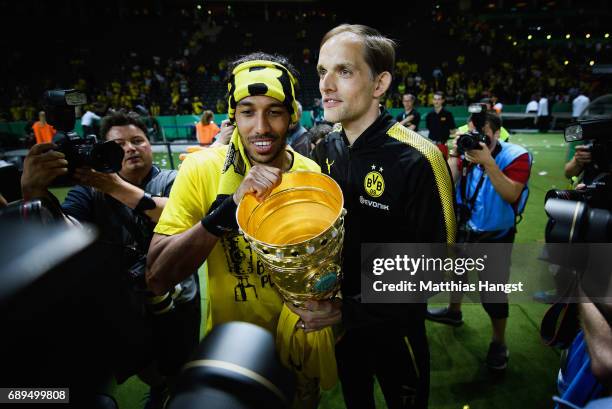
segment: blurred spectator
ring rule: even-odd
[[[549,101],[546,95],[543,94],[540,98],[538,103],[537,122],[539,132],[544,133],[548,132],[549,128],[550,115],[549,110]]]
[[[527,104],[525,112],[528,113],[538,113],[538,110],[539,106],[537,98],[535,94],[534,93],[531,97],[530,102]]]
[[[455,123],[454,117],[450,111],[446,110],[443,106],[445,101],[442,92],[435,92],[433,98],[433,110],[428,113],[426,117],[426,125],[429,131],[429,135],[428,138],[437,145],[444,155],[445,159],[448,157],[448,149],[446,145],[449,137],[454,137],[457,127]]]
[[[83,136],[92,135],[98,135],[99,127],[99,122],[101,119],[97,112],[99,108],[90,107],[86,111],[81,118],[81,124],[83,131]]]
[[[201,115],[203,112],[204,105],[203,103],[198,96],[194,96],[193,98],[192,107],[192,113],[195,115]]]
[[[212,142],[214,137],[219,133],[220,129],[214,122],[214,115],[212,111],[208,110],[203,112],[200,121],[196,125],[196,136],[198,140],[201,145],[210,145]]]
[[[501,115],[503,108],[503,104],[501,103],[496,95],[492,95],[490,99],[491,107],[492,109],[498,116]]]
[[[227,111],[225,101],[222,99],[218,99],[216,103],[216,111],[218,114],[222,114],[226,112]]]
[[[578,96],[575,97],[572,102],[572,119],[575,120],[582,114],[590,103],[590,99],[581,92],[579,92]]]
[[[315,148],[333,129],[332,125],[323,121],[322,123],[314,126],[309,130],[307,134],[309,138],[310,142],[310,150],[311,154]]]
[[[38,144],[51,142],[56,131],[54,127],[46,122],[46,115],[45,111],[39,111],[39,120],[32,125],[32,129],[34,133],[36,139],[36,143]]]
[[[287,138],[287,144],[291,146],[294,150],[303,155],[309,157],[310,151],[310,142],[308,138],[307,131],[300,122],[302,114],[302,106],[300,102],[296,100],[297,110],[297,122],[289,127],[289,132]]]
[[[420,122],[420,113],[413,107],[417,98],[413,95],[408,93],[403,95],[402,102],[404,107],[404,111],[396,117],[396,120],[402,125],[414,131],[418,131],[418,126]]]
[[[313,108],[311,112],[312,116],[313,124],[316,125],[324,121],[324,111],[321,103],[321,99],[319,98],[315,98],[314,100],[314,104]]]

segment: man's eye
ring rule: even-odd
[[[323,77],[326,73],[326,71],[324,70],[319,70],[318,73],[319,77]]]
[[[252,113],[252,111],[248,110],[247,110],[240,111],[240,114],[243,115],[251,115]]]
[[[282,111],[270,111],[270,115],[274,116],[278,116],[282,115]]]
[[[342,69],[340,72],[341,75],[346,76],[350,75],[351,73],[350,71],[346,69]]]

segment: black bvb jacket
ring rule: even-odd
[[[449,169],[441,153],[436,146],[418,134],[400,125],[384,110],[377,119],[350,147],[343,130],[331,132],[313,151],[313,158],[321,167],[322,172],[331,176],[339,183],[344,195],[345,207],[348,211],[345,221],[346,232],[343,250],[343,323],[347,329],[364,326],[391,324],[403,326],[424,318],[425,304],[360,304],[360,252],[362,243],[435,243],[454,242],[456,231],[453,186]]]

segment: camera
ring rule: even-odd
[[[272,334],[260,327],[246,322],[229,322],[215,326],[198,347],[192,360],[184,365],[182,373],[177,383],[176,392],[167,405],[169,409],[194,409],[199,408],[220,409],[224,408],[247,409],[263,408],[272,409],[290,408],[295,388],[295,379],[289,370],[281,365],[276,355],[274,340]]]
[[[463,155],[466,151],[475,150],[481,150],[482,146],[478,143],[482,142],[489,146],[490,142],[490,138],[484,133],[483,127],[484,128],[487,110],[486,104],[472,104],[468,107],[468,111],[470,114],[470,120],[474,126],[474,130],[465,133],[458,136],[457,143],[457,150],[460,155]]]
[[[121,384],[128,377],[140,372],[150,361],[152,347],[145,320],[132,306],[133,301],[121,275],[108,272],[119,271],[121,263],[121,248],[96,239],[97,234],[95,228],[80,229],[61,223],[47,223],[44,216],[35,221],[32,214],[25,215],[0,213],[0,230],[14,234],[0,249],[0,326],[12,329],[0,338],[0,357],[3,367],[0,384],[36,387],[70,388],[70,402],[62,407],[99,409],[95,402],[107,399],[106,388],[114,377]],[[231,322],[215,326],[202,342],[184,368],[172,390],[169,408],[180,409],[204,407],[245,409],[258,408],[280,409],[290,407],[295,391],[295,379],[291,371],[283,366],[277,356],[274,339],[270,332],[253,324],[242,322]],[[45,208],[50,204],[38,203],[39,207]]]
[[[87,135],[84,139],[74,132],[75,114],[75,107],[86,104],[86,95],[74,89],[68,90],[47,90],[43,96],[43,107],[46,113],[48,122],[56,128],[57,132],[52,141],[58,146],[57,150],[65,154],[68,164],[68,175],[59,177],[54,181],[53,186],[68,186],[74,184],[71,175],[77,167],[89,167],[99,172],[108,173],[118,172],[122,168],[123,150],[113,141],[98,142],[95,135]]]
[[[549,219],[546,228],[545,236],[547,243],[601,243],[610,242],[612,237],[612,182],[611,178],[612,164],[612,118],[608,117],[579,120],[567,126],[564,133],[566,142],[584,141],[592,156],[591,162],[585,169],[585,187],[579,190],[551,190],[547,192],[545,200],[545,210]]]

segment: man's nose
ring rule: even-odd
[[[255,131],[256,135],[264,135],[269,133],[271,129],[270,125],[269,120],[265,112],[259,113],[256,118]]]

